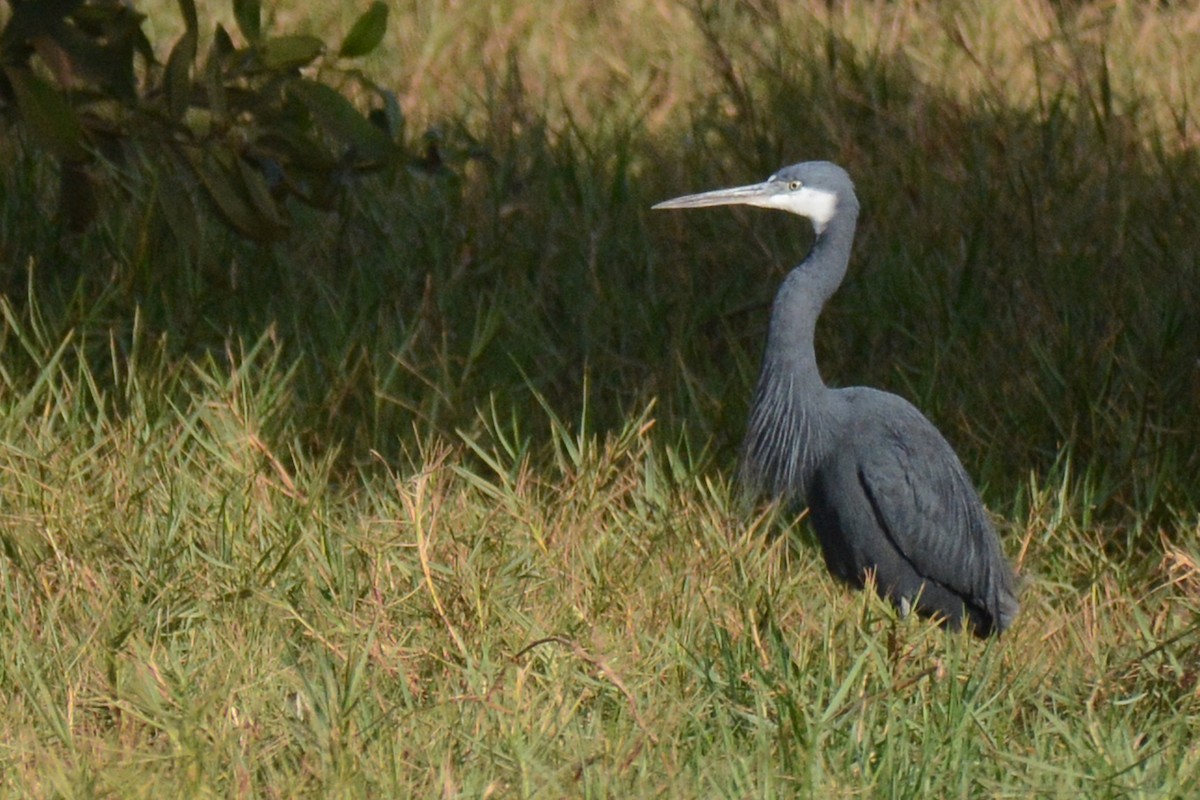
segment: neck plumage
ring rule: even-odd
[[[851,202],[820,232],[807,258],[787,275],[774,299],[765,354],[743,447],[741,474],[743,482],[754,490],[766,492],[785,501],[804,497],[813,474],[833,444],[822,433],[830,428],[825,419],[832,413],[829,391],[822,380],[815,358],[814,339],[816,321],[826,301],[833,295],[845,275],[857,218],[857,205]]]

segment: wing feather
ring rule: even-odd
[[[866,438],[870,445],[859,454],[859,478],[881,526],[894,546],[920,576],[943,586],[989,614],[1002,630],[1016,613],[1016,601],[1012,590],[1011,571],[999,548],[997,537],[978,495],[954,451],[932,424],[909,403],[895,403],[881,429]]]

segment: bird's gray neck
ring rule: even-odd
[[[806,258],[785,277],[773,303],[765,359],[779,362],[771,365],[793,376],[798,391],[805,398],[823,393],[825,388],[816,363],[814,344],[816,322],[825,304],[841,284],[847,270],[856,224],[857,206],[839,208],[837,215],[818,236]]]
[[[836,413],[833,396],[824,383],[816,361],[814,339],[816,321],[826,301],[834,294],[846,273],[856,221],[858,206],[852,202],[848,208],[838,207],[838,213],[817,238],[808,256],[785,277],[773,304],[766,349],[743,449],[742,476],[753,488],[786,499],[805,495],[812,475],[834,444],[829,436],[831,416]]]

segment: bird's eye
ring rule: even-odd
[[[802,187],[802,182],[798,180],[793,180],[788,182],[788,189],[791,191],[796,191]]]

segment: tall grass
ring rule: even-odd
[[[1199,778],[1196,608],[1200,605],[1200,315],[1199,171],[1195,156],[1197,11],[1116,3],[722,4],[626,1],[617,8],[580,4],[397,3],[386,49],[366,67],[402,92],[414,148],[428,128],[448,167],[360,185],[336,215],[297,214],[295,235],[272,249],[239,243],[210,221],[196,250],[180,247],[150,208],[170,176],[126,172],[100,226],[69,238],[43,213],[55,179],[46,163],[25,155],[4,170],[0,214],[0,562],[5,792],[16,795],[853,795],[1189,796]],[[878,385],[913,399],[953,441],[1000,521],[1006,549],[1024,575],[1022,618],[1004,639],[983,645],[894,615],[869,593],[849,595],[828,578],[803,520],[743,502],[729,482],[774,287],[809,241],[798,221],[744,209],[651,216],[648,205],[673,194],[759,179],[785,162],[834,158],[855,175],[864,211],[850,275],[819,326],[820,357],[830,383]],[[286,25],[346,26],[356,9],[279,7]]]

